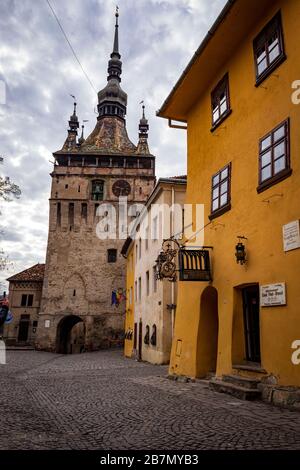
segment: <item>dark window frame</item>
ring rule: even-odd
[[[229,83],[229,75],[227,72],[221,80],[220,80],[211,93],[211,118],[212,124],[211,133],[232,113],[230,100]],[[226,110],[221,114],[221,109],[220,96],[225,91],[226,95]],[[214,122],[214,109],[217,100],[218,102],[218,106],[220,114],[218,119]]]
[[[223,214],[231,209],[231,192],[232,170],[232,163],[230,162],[223,167],[211,177],[211,213],[208,218],[211,220]],[[226,181],[228,182],[227,195],[228,193],[226,205],[220,205],[221,200],[221,196],[226,193],[221,193],[221,185]],[[213,193],[216,188],[219,188],[219,192],[218,199],[219,205],[217,209],[213,209],[213,201],[218,198],[213,198]],[[222,180],[221,177],[222,172],[228,168],[228,176]],[[219,175],[220,177],[218,184],[214,184],[214,178]]]
[[[277,183],[288,177],[292,174],[290,152],[290,120],[291,119],[287,118],[259,140],[259,148],[258,171],[258,184],[257,191],[258,193],[262,192]],[[274,167],[275,161],[279,160],[282,156],[275,158],[274,153],[274,148],[284,141],[285,147],[285,154],[286,164],[285,168],[276,174],[274,171]],[[262,166],[262,160],[263,156],[269,152],[271,151],[271,175],[268,179],[262,180],[262,172],[263,168],[266,168],[269,164]],[[284,136],[280,138],[275,142],[274,139],[274,134],[283,126],[285,126],[285,132]],[[271,139],[271,144],[263,150],[261,146],[263,141],[269,138]]]
[[[107,262],[110,263],[116,263],[117,261],[117,249],[113,248],[107,250]]]
[[[82,203],[81,206],[81,219],[85,221],[87,224],[88,216],[88,207],[87,203]]]
[[[33,294],[22,294],[21,299],[21,307],[31,307],[33,306],[34,296]]]
[[[33,305],[34,295],[32,294],[28,294],[27,302],[27,306],[30,307],[34,306]]]
[[[92,179],[91,197],[92,200],[98,202],[98,201],[102,201],[104,200],[105,182],[103,179],[94,179],[93,181]],[[101,191],[99,192],[100,196],[101,194],[100,199],[97,195],[98,193],[95,192],[95,186],[100,183],[100,187],[102,184],[102,193]]]
[[[253,41],[253,48],[255,68],[256,81],[255,86],[259,86],[282,62],[286,60],[282,22],[281,11],[279,11],[265,26]],[[272,37],[276,32],[278,36],[278,41],[280,52],[278,56],[270,63],[270,53],[268,49],[268,43]],[[265,48],[267,67],[262,73],[258,73],[258,56],[259,50],[264,47]]]

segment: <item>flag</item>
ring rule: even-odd
[[[124,292],[122,288],[117,288],[119,289],[115,289],[112,291],[111,300],[111,305],[116,305],[114,306],[118,307],[122,301],[126,300],[126,297]]]
[[[117,298],[117,294],[116,290],[114,290],[112,291],[111,300],[111,305],[114,305],[118,307],[119,305],[118,299]]]
[[[5,322],[5,324],[8,324],[12,322],[13,320],[13,315],[11,311],[8,311],[7,316]]]

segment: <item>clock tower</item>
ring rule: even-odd
[[[143,106],[139,127],[138,145],[134,145],[128,137],[125,120],[127,104],[127,95],[120,86],[122,67],[118,36],[118,12],[117,10],[113,48],[108,64],[108,73],[107,84],[98,94],[98,115],[95,127],[91,134],[85,139],[83,125],[78,139],[79,121],[77,115],[76,102],[69,123],[68,134],[62,149],[53,154],[55,162],[51,175],[52,183],[50,200],[49,229],[45,274],[37,334],[36,348],[64,353],[79,352],[121,345],[124,333],[125,300],[125,261],[120,253],[124,240],[119,238],[118,222],[119,199],[126,197],[128,206],[138,203],[145,203],[154,186],[155,180],[155,157],[150,153],[148,145],[148,124]],[[116,237],[104,236],[99,237],[97,226],[108,213],[101,210],[106,206],[114,207],[117,216],[116,225]]]

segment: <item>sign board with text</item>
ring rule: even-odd
[[[260,286],[260,303],[261,307],[283,306],[286,305],[286,287],[285,283],[278,283],[276,284],[272,284]]]
[[[299,220],[298,220],[291,222],[283,226],[283,244],[284,250],[285,252],[300,248],[300,235]]]

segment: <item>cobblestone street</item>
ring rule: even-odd
[[[7,365],[0,365],[1,409],[0,417],[1,433],[1,449],[159,449],[163,450],[217,449],[300,449],[300,413],[283,410],[258,402],[245,402],[209,390],[205,383],[182,383],[166,379],[167,368],[124,359],[120,351],[107,351],[66,356],[34,351],[8,351]]]

